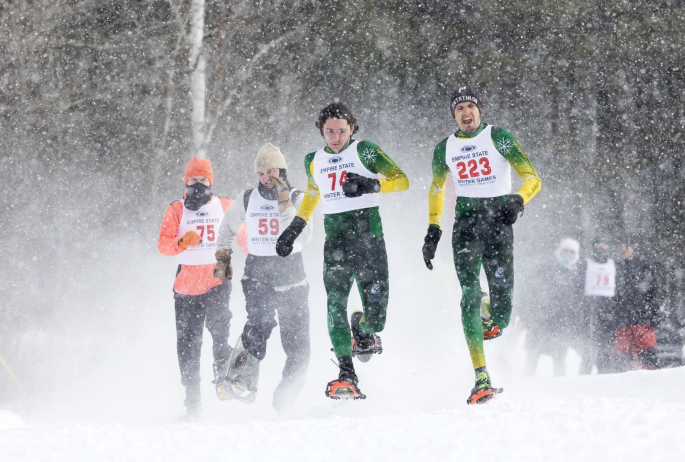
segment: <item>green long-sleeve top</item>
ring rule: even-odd
[[[367,141],[360,141],[357,145],[357,155],[364,166],[370,171],[385,176],[379,179],[381,193],[399,192],[408,189],[409,183],[407,176],[387,154],[374,143]],[[372,208],[325,215],[324,220],[324,227],[327,239],[333,238],[338,239],[349,238],[355,229],[357,220],[368,215],[371,237],[378,237],[383,236],[382,226],[377,206]],[[316,152],[306,154],[304,165],[308,180],[307,189],[302,203],[298,210],[297,216],[308,221],[321,200],[319,188],[314,177],[314,160]],[[332,155],[336,154],[326,146],[325,151]],[[341,151],[347,148],[354,140],[350,139],[348,143]]]
[[[523,183],[517,194],[523,198],[524,204],[530,201],[541,190],[541,181],[536,170],[511,133],[506,130],[492,125],[491,134],[492,141],[497,150],[510,164],[522,179]],[[450,169],[446,162],[446,148],[448,137],[443,140],[435,147],[432,164],[433,178],[429,192],[429,225],[440,226],[443,210],[445,185],[447,178],[450,174]],[[480,208],[492,203],[490,198],[458,198],[455,210],[456,215]],[[460,139],[474,138],[484,130],[487,124],[483,122],[473,133],[456,132],[455,136]]]

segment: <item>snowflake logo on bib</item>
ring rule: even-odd
[[[513,147],[513,145],[510,140],[506,139],[500,139],[502,140],[498,141],[497,147],[499,151],[503,154],[508,155]]]
[[[374,165],[376,158],[376,150],[372,148],[365,148],[360,154],[360,155],[364,161],[370,165]]]

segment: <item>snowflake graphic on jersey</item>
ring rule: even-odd
[[[376,150],[373,148],[365,148],[360,154],[363,159],[367,164],[372,165],[375,163],[376,157]]]
[[[511,141],[507,139],[501,139],[498,143],[497,147],[500,152],[505,155],[508,155],[513,147],[513,145]]]
[[[307,189],[306,193],[309,197],[311,199],[315,198],[319,196],[319,191],[314,189]]]

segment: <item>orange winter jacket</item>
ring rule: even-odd
[[[174,293],[186,295],[200,295],[223,283],[213,275],[215,264],[208,265],[179,265],[174,285]],[[175,201],[168,206],[161,224],[158,240],[158,249],[164,256],[176,256],[183,252],[178,243],[178,231],[183,214],[183,201]],[[247,254],[247,231],[244,223],[240,229],[236,241],[245,254]],[[227,198],[219,198],[224,212],[231,206],[232,200]]]

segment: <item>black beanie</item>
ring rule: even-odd
[[[450,108],[452,116],[454,118],[455,109],[458,104],[469,101],[475,103],[479,109],[480,112],[482,113],[483,108],[480,93],[474,88],[469,86],[465,86],[458,89],[452,94]]]

